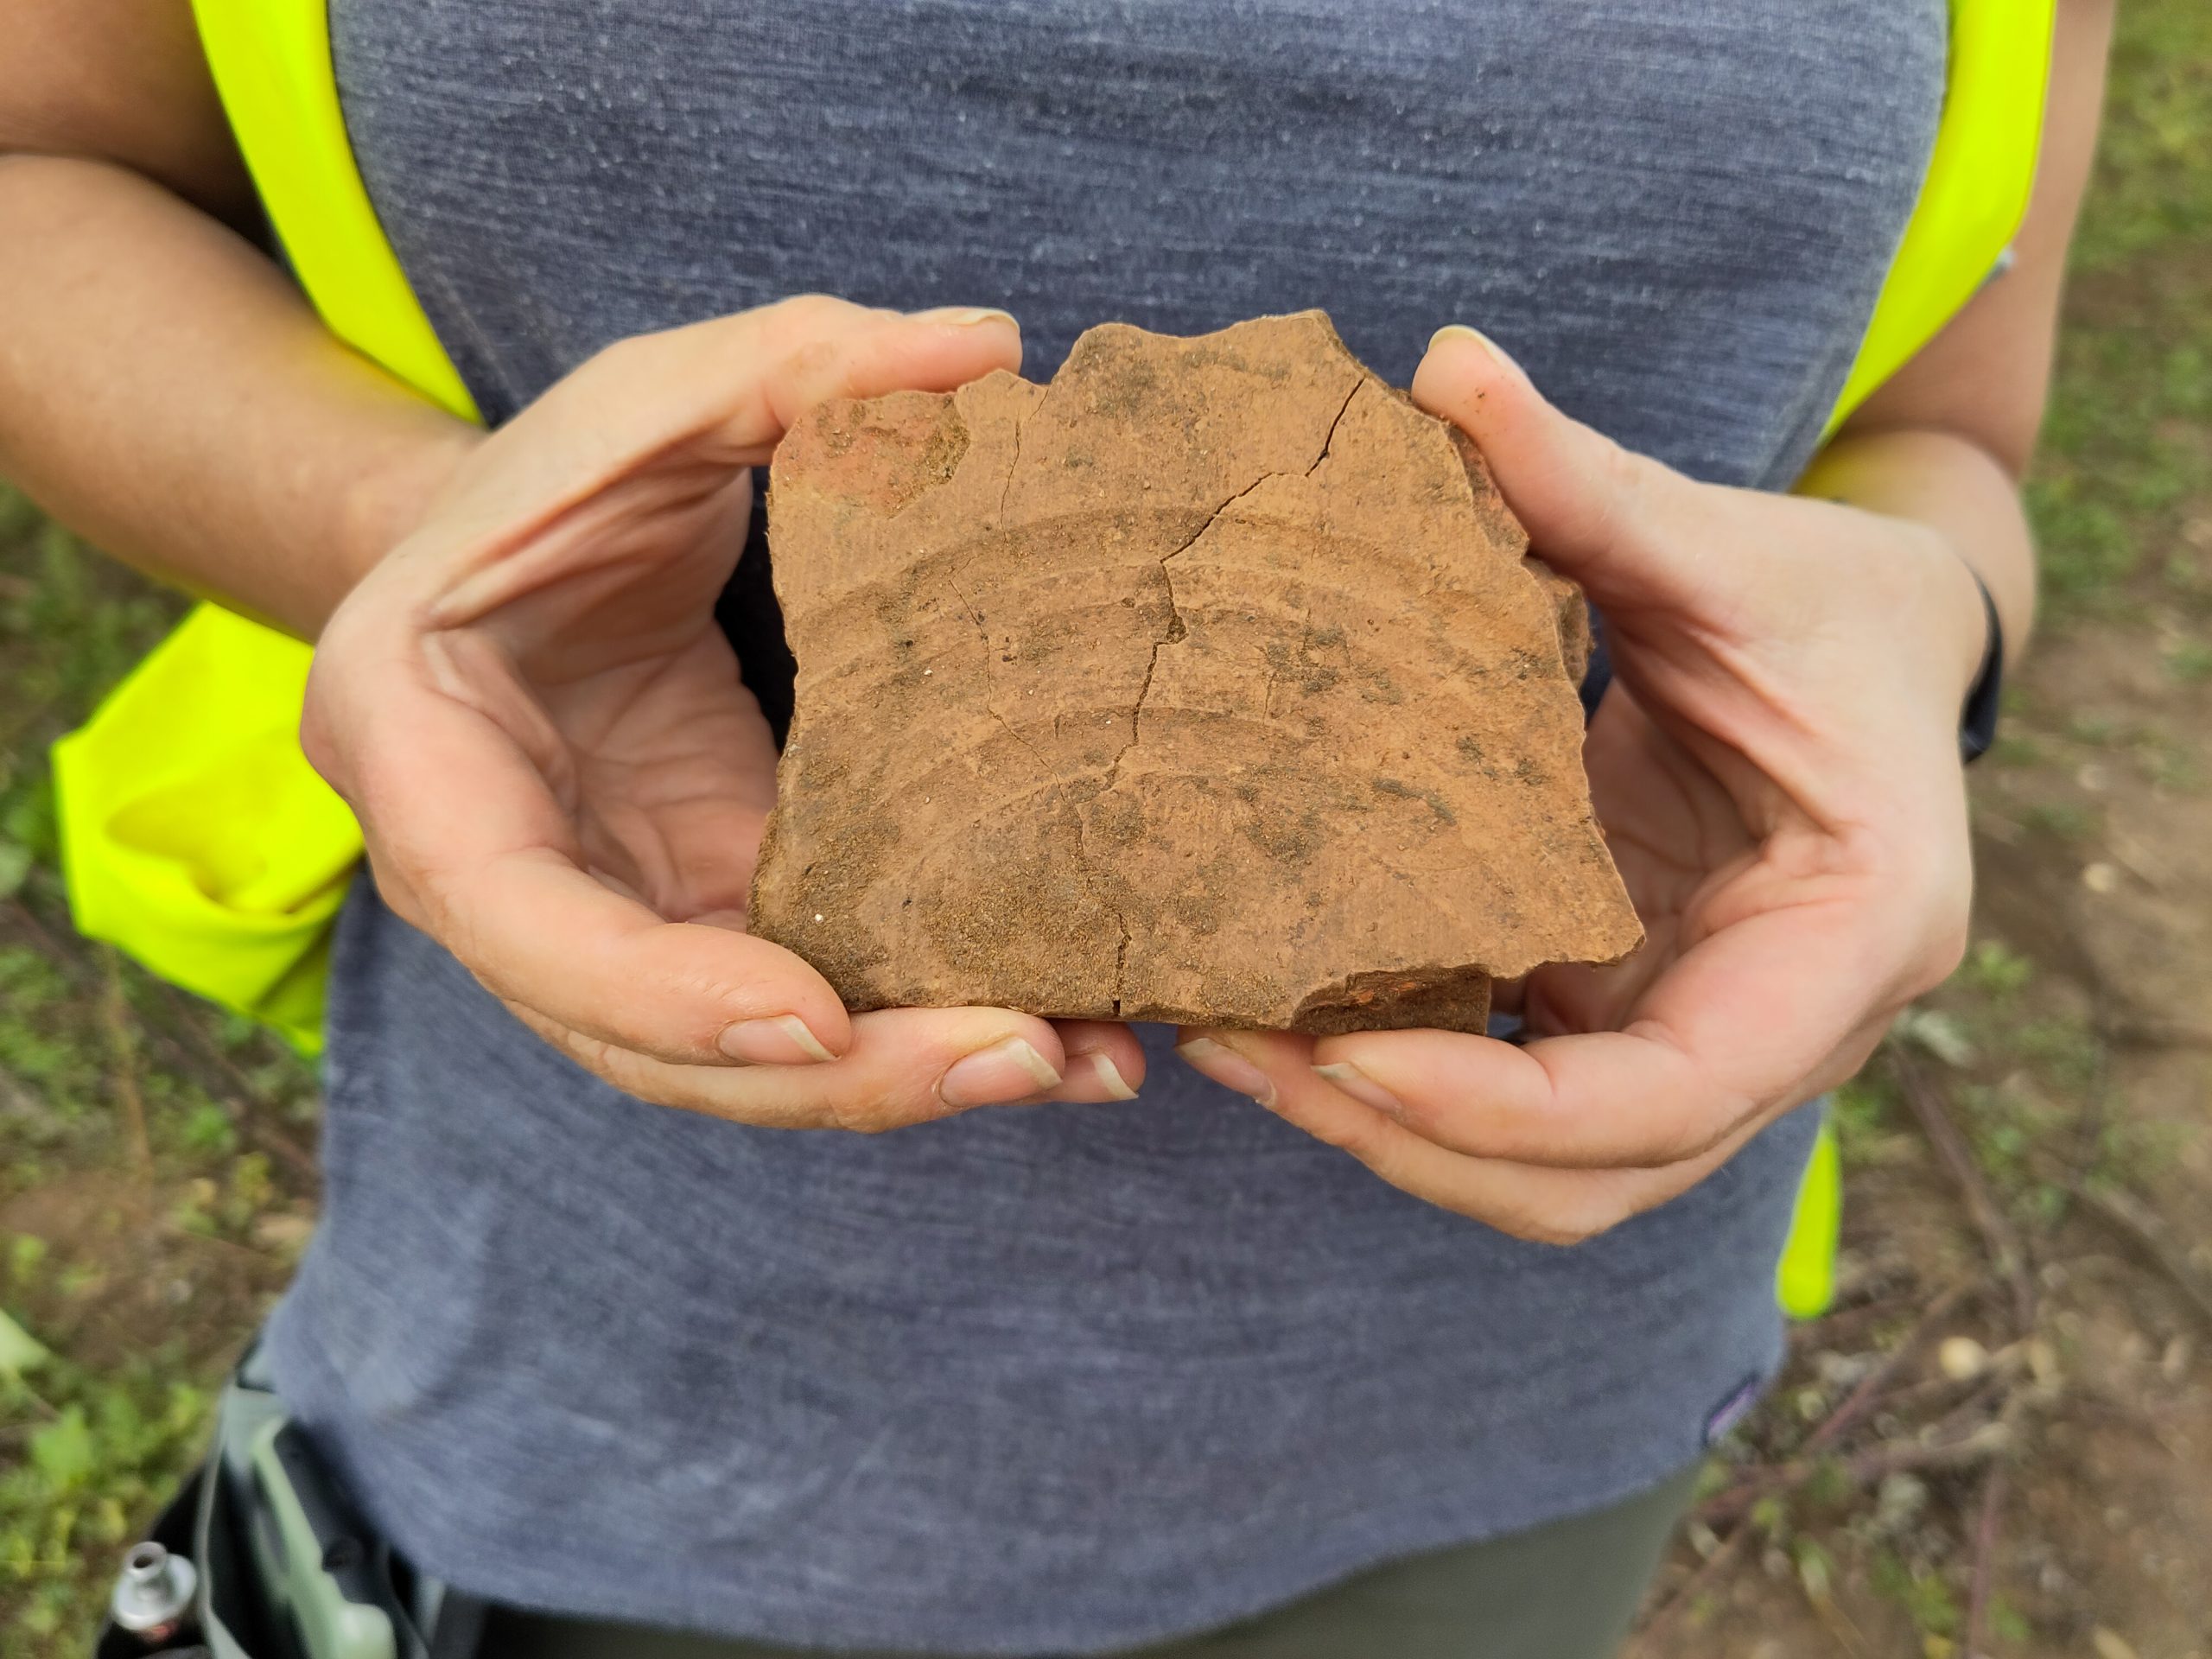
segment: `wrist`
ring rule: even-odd
[[[1932,527],[1898,520],[1910,527],[1921,544],[1921,557],[1929,585],[1923,602],[1938,624],[1944,684],[1961,706],[1985,676],[1992,650],[1998,643],[1993,602],[1982,576],[1954,540]]]
[[[1972,562],[1953,540],[1929,527],[1916,526],[1926,531],[1936,595],[1932,607],[1941,619],[1945,687],[1949,696],[1942,707],[1955,713],[1961,758],[1970,761],[1986,751],[1993,739],[2005,645],[2000,613],[1989,585]]]
[[[385,443],[353,476],[340,506],[342,598],[419,524],[460,466],[484,439],[481,429],[426,408],[420,428]]]

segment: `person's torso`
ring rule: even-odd
[[[1661,1478],[1696,1454],[1707,1423],[1777,1358],[1771,1274],[1811,1126],[1793,1117],[1688,1197],[1572,1253],[1522,1245],[1414,1201],[1151,1046],[1153,1074],[1139,1103],[984,1112],[875,1140],[757,1132],[626,1102],[543,1049],[444,955],[361,893],[334,964],[327,1223],[272,1336],[283,1383],[405,1546],[473,1589],[581,1612],[682,1622],[787,1642],[993,1652],[1096,1650],[1234,1618],[1382,1558],[1573,1513]],[[1086,325],[1116,317],[1179,334],[1319,305],[1373,367],[1402,383],[1436,326],[1466,321],[1493,334],[1572,412],[1706,479],[1780,487],[1803,465],[1847,367],[1919,184],[1942,93],[1944,0],[334,0],[334,37],[347,124],[375,204],[438,331],[494,422],[612,339],[817,289],[881,305],[1001,304],[1021,317],[1038,377]]]
[[[814,289],[882,305],[1002,304],[1023,320],[1031,375],[1049,373],[1082,327],[1112,318],[1179,334],[1318,304],[1376,371],[1402,384],[1436,326],[1467,321],[1500,339],[1565,408],[1698,475],[1781,486],[1803,461],[1856,346],[1923,170],[1941,97],[1945,0],[1768,4],[1750,0],[334,0],[333,22],[346,120],[374,200],[446,343],[495,422],[611,339]]]

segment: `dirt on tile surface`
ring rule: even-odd
[[[1588,804],[1575,686],[1586,639],[1578,594],[1526,560],[1526,539],[1465,441],[1362,367],[1318,312],[1179,340],[1113,324],[1087,332],[1048,387],[1001,373],[955,392],[831,403],[803,419],[777,454],[767,506],[779,595],[798,662],[797,711],[753,896],[753,926],[815,962],[853,1007],[975,1003],[1056,1014],[1328,1031],[1412,1025],[1481,1029],[1491,981],[1548,961],[1618,959],[1642,937]]]

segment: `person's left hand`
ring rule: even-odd
[[[1543,968],[1522,987],[1527,1046],[1433,1030],[1364,1033],[1319,1040],[1282,1033],[1186,1030],[1181,1052],[1197,1069],[1357,1157],[1399,1188],[1527,1239],[1572,1243],[1678,1195],[1713,1171],[1771,1120],[1855,1072],[1903,1005],[1946,977],[1963,951],[1972,874],[1956,724],[1986,638],[1981,599],[1960,556],[1928,528],[1826,502],[1704,485],[1621,448],[1552,408],[1516,366],[1470,330],[1440,333],[1413,383],[1415,400],[1472,435],[1541,556],[1580,582],[1605,614],[1616,676],[1586,741],[1594,805],[1649,937],[1639,953],[1613,968]]]

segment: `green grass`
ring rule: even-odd
[[[2212,492],[2212,6],[2169,0],[2123,5],[2099,168],[2078,231],[2073,265],[2075,307],[2063,346],[2041,461],[2028,496],[2044,553],[2047,594],[2057,618],[2110,608],[2120,583],[2153,555],[2166,562],[2168,584],[2184,595],[2200,594],[2193,563],[2170,561],[2180,531],[2177,509]]]
[[[158,1344],[112,1366],[95,1370],[53,1357],[20,1375],[0,1369],[0,1416],[9,1423],[17,1456],[0,1465],[0,1585],[12,1609],[10,1624],[0,1635],[0,1653],[79,1650],[102,1586],[87,1564],[113,1560],[189,1469],[200,1448],[211,1395],[205,1388],[182,1379],[188,1365],[174,1344]]]
[[[311,1135],[313,1078],[285,1049],[237,1021],[181,1001],[124,961],[70,937],[60,880],[47,746],[82,717],[173,621],[182,604],[97,557],[0,483],[0,1334],[26,1333],[50,1351],[28,1366],[0,1343],[0,1659],[82,1654],[118,1552],[198,1455],[213,1384],[298,1246],[296,1224],[272,1248],[271,1217],[298,1217],[301,1179],[277,1179],[266,1153],[244,1142],[242,1124],[296,1138]],[[118,1104],[126,1071],[142,1106],[143,1146]],[[40,1196],[60,1192],[70,1201],[35,1207]]]

